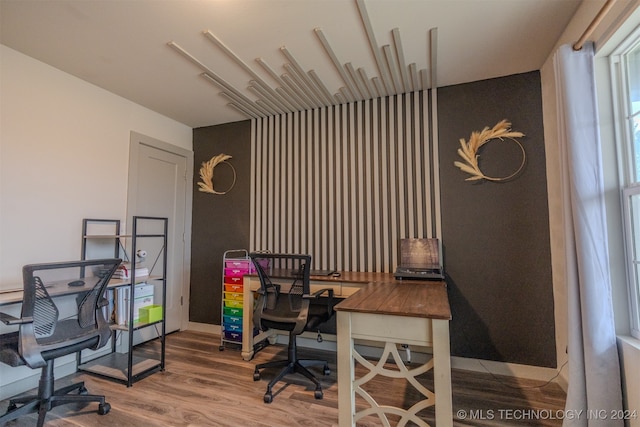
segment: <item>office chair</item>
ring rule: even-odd
[[[11,399],[6,413],[0,417],[0,425],[32,412],[38,412],[37,427],[43,426],[47,411],[58,405],[74,402],[99,402],[98,414],[105,415],[111,409],[104,396],[88,394],[83,381],[54,391],[54,359],[86,349],[95,350],[105,345],[109,340],[111,332],[103,312],[108,301],[104,298],[107,284],[120,263],[120,259],[93,260],[27,265],[23,267],[23,300],[20,319],[0,312],[0,320],[7,325],[18,325],[20,330],[0,335],[0,361],[11,366],[25,365],[33,369],[42,369],[37,394]],[[78,394],[68,394],[77,390]]]
[[[260,330],[275,329],[289,332],[288,358],[256,365],[253,378],[255,382],[260,379],[260,370],[264,368],[285,367],[269,382],[264,398],[264,403],[271,403],[273,399],[272,387],[288,374],[298,373],[303,375],[315,384],[314,398],[322,400],[323,394],[320,382],[306,367],[313,365],[323,365],[323,375],[329,375],[330,371],[326,361],[316,360],[298,359],[297,352],[296,337],[305,331],[317,331],[319,325],[330,319],[333,314],[333,289],[323,289],[310,294],[310,271],[311,255],[251,253],[250,257],[256,269],[260,282],[258,297],[253,316],[255,326]],[[326,292],[327,298],[319,297]]]

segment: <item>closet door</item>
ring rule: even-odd
[[[188,301],[188,252],[185,239],[191,233],[187,231],[188,214],[187,209],[189,196],[187,183],[191,181],[192,167],[192,153],[173,145],[160,142],[132,132],[129,172],[127,219],[129,222],[133,215],[164,217],[168,217],[168,247],[166,321],[166,333],[186,328],[188,320],[188,307],[183,306],[183,301]]]

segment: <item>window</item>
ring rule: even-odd
[[[614,107],[617,119],[616,128],[617,139],[619,144],[619,158],[622,188],[622,203],[624,219],[624,231],[631,320],[631,334],[640,340],[640,29],[625,40],[611,57],[613,90],[616,99]]]

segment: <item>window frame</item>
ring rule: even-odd
[[[638,259],[635,247],[640,246],[633,238],[633,234],[632,207],[631,198],[635,196],[640,197],[640,185],[634,185],[623,188],[622,192],[623,212],[624,220],[623,224],[625,245],[625,261],[627,268],[627,284],[629,299],[630,321],[631,335],[640,340],[640,274],[638,274],[638,268],[640,268],[640,259]],[[640,230],[637,230],[637,237],[640,237]],[[640,216],[640,212],[635,212],[636,216]],[[636,224],[640,223],[637,219]]]
[[[632,211],[633,205],[630,199],[640,195],[640,173],[636,172],[635,156],[639,154],[634,148],[633,121],[629,94],[631,90],[629,82],[628,69],[626,57],[632,50],[640,46],[640,26],[628,35],[612,53],[609,58],[610,65],[613,100],[615,139],[617,145],[620,187],[620,197],[625,255],[626,275],[626,281],[629,305],[630,334],[640,340],[640,270],[640,252],[634,249],[640,247],[640,226],[634,235],[634,224],[640,224],[640,209],[636,212]],[[634,223],[632,214],[637,217]]]

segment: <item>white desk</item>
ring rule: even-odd
[[[387,413],[400,414],[417,425],[423,426],[428,425],[412,415],[427,407],[435,405],[437,427],[452,427],[452,412],[449,325],[451,314],[445,282],[397,280],[390,274],[342,272],[340,277],[312,276],[311,292],[324,288],[333,288],[335,297],[346,298],[335,306],[337,313],[337,343],[339,407],[339,423],[340,427],[353,426],[362,417],[373,414],[385,421]],[[369,376],[379,375],[397,378],[399,370],[385,370],[382,363],[371,363],[358,354],[354,347],[354,339],[383,342],[385,347],[382,357],[386,360],[387,355],[391,354],[402,363],[397,351],[397,344],[406,344],[433,348],[433,358],[424,365],[410,369],[403,364],[400,368],[403,377],[411,384],[418,384],[414,377],[431,369],[434,373],[434,391],[420,386],[416,387],[425,398],[411,408],[391,408],[380,405],[361,388],[366,379],[355,377],[355,361],[370,369]],[[243,292],[243,331],[253,331],[253,292],[259,288],[258,276],[245,276]],[[274,331],[265,331],[254,337],[249,333],[243,333],[242,357],[249,361],[254,355],[254,343],[274,336]],[[371,407],[356,412],[355,399],[356,393],[365,398]]]
[[[339,277],[327,276],[311,276],[310,288],[312,293],[320,289],[331,288],[334,292],[335,298],[345,298],[354,294],[371,281],[378,281],[391,276],[383,273],[370,273],[342,272]],[[263,332],[254,337],[249,331],[254,331],[253,318],[254,292],[260,288],[260,284],[257,275],[248,275],[244,276],[243,287],[243,320],[242,355],[243,359],[248,361],[251,360],[254,354],[254,344],[267,339],[275,339],[276,332],[272,331]]]
[[[449,321],[451,316],[445,282],[398,281],[390,280],[369,284],[356,294],[336,305],[338,338],[337,342],[339,408],[339,423],[340,427],[353,426],[363,417],[371,415],[377,416],[385,425],[390,425],[386,414],[393,414],[402,416],[399,426],[409,422],[419,426],[429,425],[414,414],[435,404],[436,427],[452,427],[451,370],[450,365]],[[423,396],[422,400],[407,408],[398,408],[378,404],[376,397],[366,391],[362,386],[377,375],[393,378],[403,378]],[[433,347],[433,358],[420,367],[406,366],[398,353],[397,344],[404,344]],[[380,361],[372,362],[359,355],[354,346],[354,338],[383,342],[385,346]],[[429,390],[418,382],[415,377],[432,369],[434,378],[434,391]],[[355,361],[369,371],[361,377],[355,378]],[[398,369],[386,369],[384,363],[389,355],[393,356]],[[357,412],[356,395],[360,396],[366,407]]]

